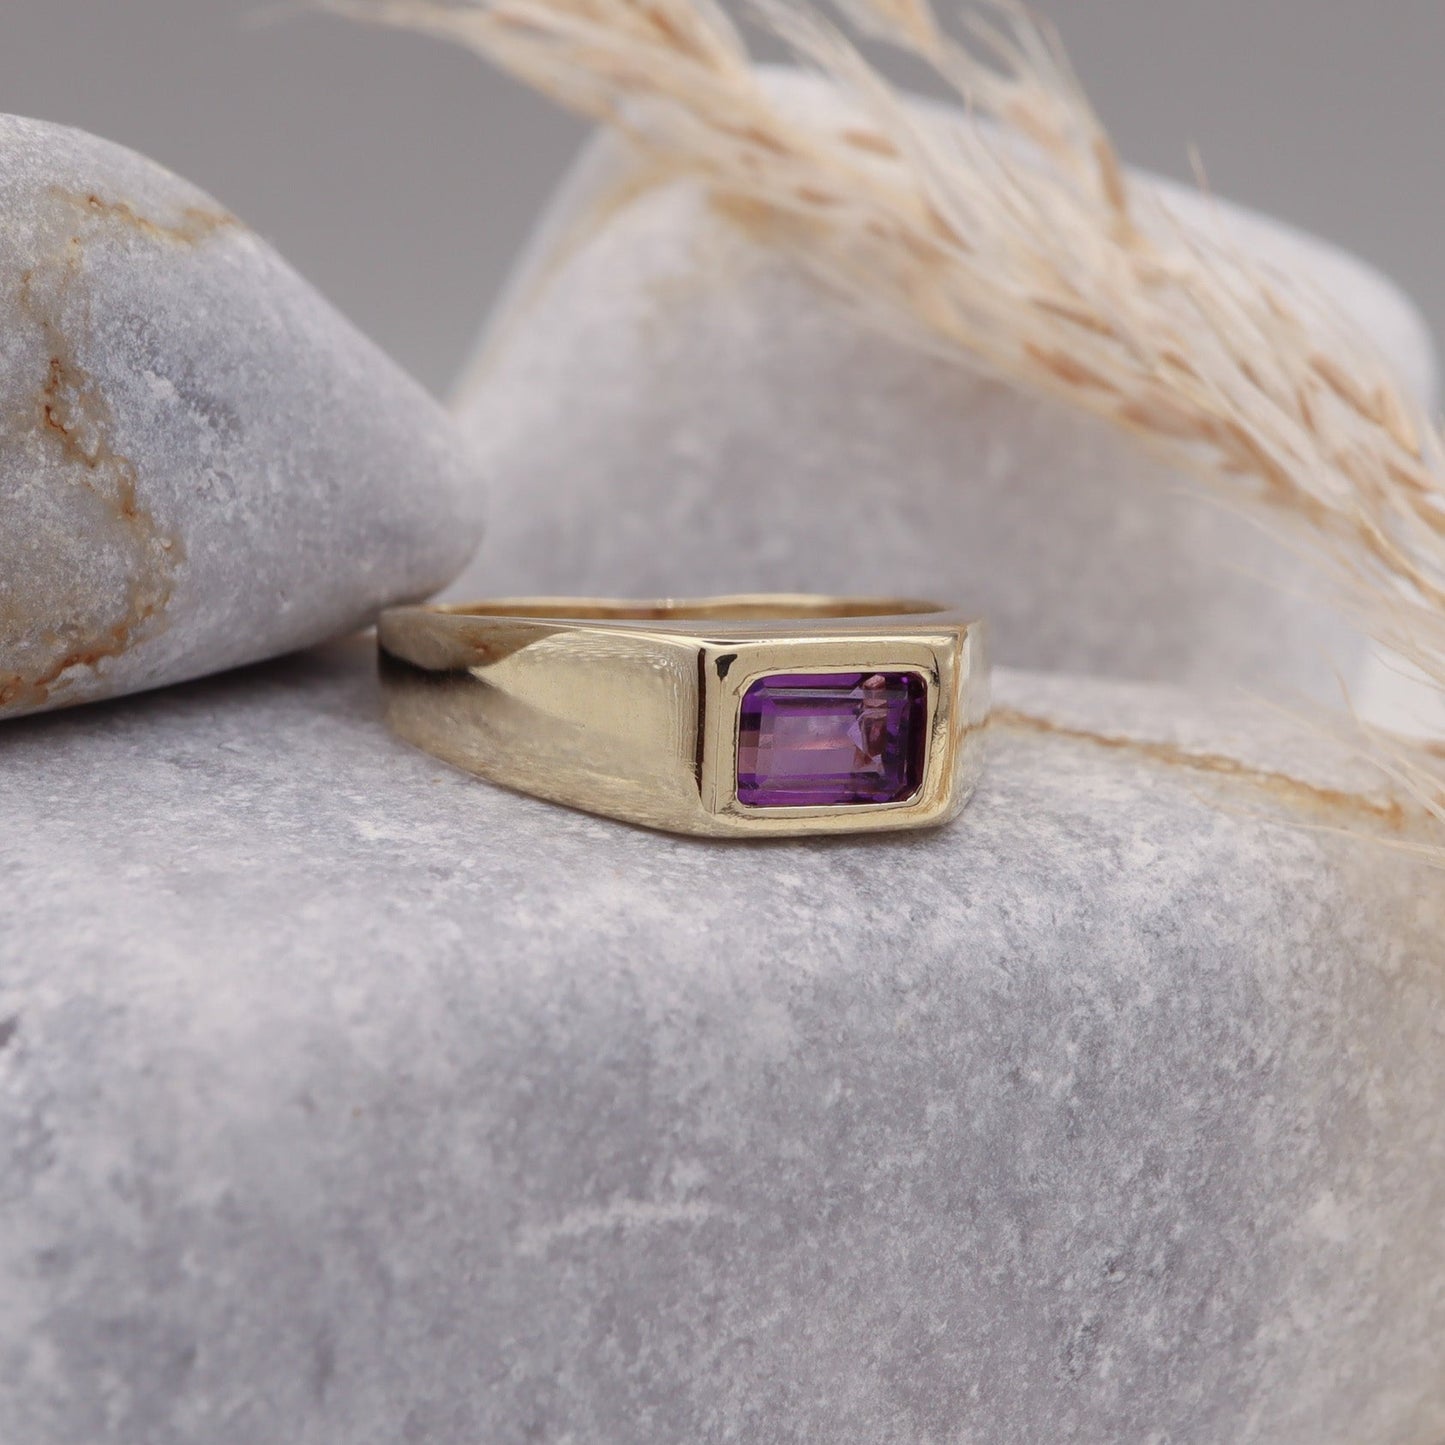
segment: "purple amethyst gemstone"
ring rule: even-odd
[[[927,722],[927,693],[924,678],[913,672],[777,675],[760,678],[745,692],[740,711],[737,781],[737,801],[757,807],[892,803],[906,800],[918,792],[923,778]]]

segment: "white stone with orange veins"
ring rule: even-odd
[[[467,561],[480,536],[481,491],[476,462],[440,407],[240,222],[200,191],[143,157],[74,129],[0,116],[0,718],[140,690],[275,655],[363,625],[388,601],[424,596],[447,583]]]

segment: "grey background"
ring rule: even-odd
[[[574,121],[469,56],[434,42],[295,11],[255,23],[267,0],[0,0],[0,109],[82,126],[147,152],[207,188],[273,240],[294,264],[426,383],[441,390],[454,374],[513,254],[583,133]],[[1213,189],[1342,242],[1398,278],[1422,302],[1438,332],[1445,321],[1445,276],[1437,144],[1444,115],[1445,4],[1434,0],[1044,0],[1037,8],[1057,21],[1086,83],[1132,162],[1187,177],[1191,142],[1203,152]]]

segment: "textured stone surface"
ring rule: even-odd
[[[683,594],[749,588],[940,593],[990,616],[998,657],[1013,665],[1168,681],[1250,683],[1338,697],[1335,668],[1353,676],[1362,651],[1318,598],[1318,581],[1294,555],[1228,511],[1195,501],[1132,442],[1047,400],[957,369],[863,328],[803,275],[725,221],[687,185],[647,189],[619,203],[630,175],[612,142],[599,141],[583,160],[523,261],[484,350],[457,394],[458,408],[495,476],[496,523],[459,592],[534,590]],[[1386,281],[1336,250],[1259,217],[1162,185],[1161,195],[1180,218],[1205,230],[1218,226],[1298,292],[1326,291],[1383,347],[1422,396],[1434,394],[1432,347],[1415,311]],[[775,83],[791,103],[814,114],[836,104],[820,83],[782,75]]]
[[[142,157],[81,133],[45,123],[0,117],[0,716],[142,689],[286,651],[356,627],[386,602],[433,592],[457,574],[480,538],[481,487],[475,458],[440,408],[337,314],[263,243],[207,196]]]
[[[1267,713],[1158,688],[1005,673],[989,775],[960,823],[930,836],[726,846],[663,837],[558,810],[469,780],[384,735],[367,649],[353,644],[156,695],[0,728],[0,1435],[3,1445],[656,1445],[825,1441],[833,1445],[1436,1445],[1445,1431],[1445,968],[1441,881],[1389,852],[1280,822],[1375,827],[1389,812],[1348,793],[1370,781]],[[515,302],[469,412],[506,489],[503,536],[466,588],[875,585],[973,594],[1010,619],[1015,654],[1121,672],[1200,676],[1274,662],[1279,681],[1314,681],[1323,614],[1287,606],[1220,561],[1238,542],[1196,515],[1190,560],[1136,456],[997,387],[944,374],[861,335],[726,236],[692,229],[691,202],[676,194],[641,201]],[[1358,268],[1262,223],[1238,222],[1285,262],[1311,265],[1428,387],[1428,350],[1408,309]],[[746,532],[763,489],[785,522],[776,550]],[[978,468],[956,517],[958,459]],[[887,475],[893,506],[872,506],[873,477]]]
[[[390,741],[379,724],[369,649],[358,643],[144,698],[6,726],[0,803],[0,1440],[28,1445],[478,1445],[824,1441],[861,1445],[1171,1440],[1176,1445],[1435,1445],[1445,1428],[1438,1341],[1445,1333],[1445,924],[1439,880],[1371,847],[1270,820],[1370,823],[1370,808],[1331,799],[1352,771],[1315,757],[1271,715],[1193,705],[1166,690],[1002,675],[1004,715],[983,789],[956,827],[916,838],[722,847],[631,830],[492,789]]]

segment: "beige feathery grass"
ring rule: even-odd
[[[736,27],[713,0],[330,0],[334,9],[440,34],[467,45],[561,102],[622,130],[670,173],[692,175],[846,295],[919,340],[1043,390],[1137,435],[1220,497],[1289,536],[1320,563],[1344,609],[1378,641],[1445,690],[1445,497],[1440,482],[1445,444],[1375,349],[1323,300],[1290,293],[1243,255],[1177,227],[1134,192],[1110,141],[1052,36],[1011,0],[968,5],[955,39],[924,0],[839,0],[853,30],[924,60],[965,102],[969,123],[943,126],[908,104],[840,31],[802,0],[759,0],[756,11],[799,57],[824,70],[855,103],[857,122],[804,121],[769,97]],[[1378,733],[1364,736],[1371,757],[1439,826],[1423,853],[1445,865],[1445,757]]]

